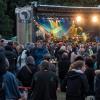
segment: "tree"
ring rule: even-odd
[[[6,13],[7,6],[4,0],[0,0],[0,34],[12,33],[10,32],[12,32],[13,22],[10,18]]]

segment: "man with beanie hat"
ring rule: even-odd
[[[35,73],[34,78],[33,76],[32,89],[33,93],[32,96],[32,100],[57,100],[56,89],[57,91],[58,82],[57,77],[55,73],[49,70],[49,62],[45,60],[41,63],[41,68],[39,72]]]

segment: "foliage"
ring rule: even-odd
[[[6,13],[7,7],[6,2],[2,0],[0,0],[0,34],[4,34],[8,32],[9,33],[13,32],[12,31],[13,25],[13,20],[11,19],[10,18]]]

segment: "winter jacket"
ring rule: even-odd
[[[85,74],[88,80],[89,86],[89,94],[87,95],[94,95],[94,81],[95,73],[93,68],[88,68],[85,70]]]
[[[3,77],[4,79],[4,86],[5,96],[6,100],[18,100],[20,97],[20,95],[17,82],[15,77],[12,73],[8,72],[6,72]]]
[[[31,50],[31,54],[35,60],[35,64],[38,65],[40,64],[43,59],[44,55],[48,54],[49,53],[47,48],[43,47],[41,48],[33,48],[35,49]]]
[[[9,71],[14,73],[16,70],[17,69],[16,65],[17,57],[16,55],[13,51],[7,50],[6,49],[5,54],[9,62],[10,67],[9,65]]]
[[[40,71],[36,73],[33,78],[32,88],[33,94],[32,100],[57,100],[56,92],[58,84],[58,82],[56,74],[51,71]]]
[[[23,86],[27,86],[27,87],[31,86],[32,78],[35,73],[36,73],[37,69],[38,68],[34,65],[27,65],[23,66],[21,70],[18,72],[17,77],[19,80],[19,82],[20,80]],[[27,68],[28,66],[29,70]],[[32,72],[29,71],[30,69],[31,71]],[[26,68],[26,66],[27,66],[27,67]]]
[[[70,61],[67,59],[64,60],[64,58],[62,61],[58,62],[58,69],[59,77],[60,79],[64,79],[68,71],[70,65]]]
[[[100,70],[96,70],[95,72],[96,76],[95,77],[94,86],[95,88],[94,87],[95,91],[95,96],[96,100],[100,100]]]
[[[66,86],[66,100],[85,100],[86,95],[87,97],[88,91],[88,82],[86,77],[85,74],[84,74],[77,70],[71,70],[73,71],[69,71],[66,78],[65,78],[64,82],[64,86]]]

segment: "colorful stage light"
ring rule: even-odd
[[[82,17],[81,16],[77,16],[76,19],[77,23],[80,23],[82,21]]]
[[[97,23],[98,21],[98,16],[92,16],[92,21],[93,23]]]
[[[38,25],[37,26],[41,32],[50,34],[54,34],[52,35],[56,38],[59,37],[60,38],[68,33],[68,29],[69,29],[71,25],[67,19],[65,18],[57,18],[47,17],[49,18],[46,17],[45,19],[42,17],[40,18],[35,21],[32,21],[36,24],[34,25]]]

